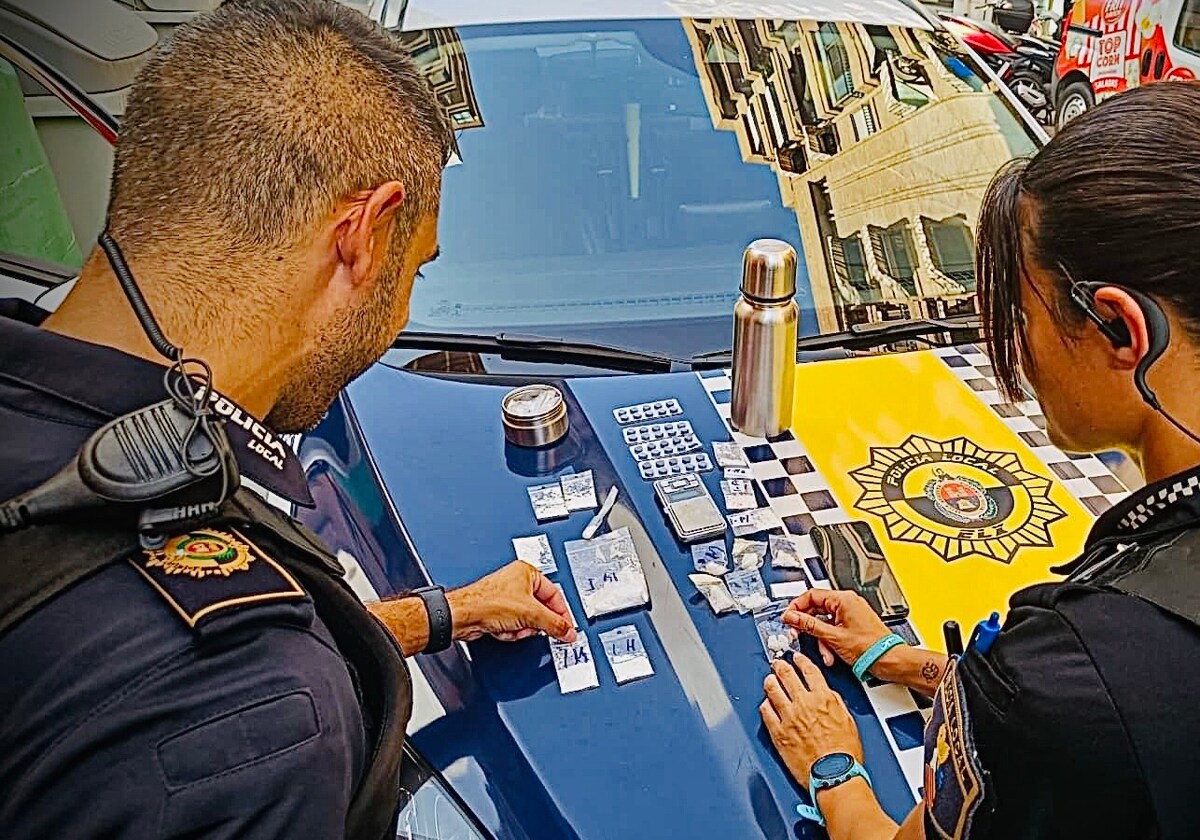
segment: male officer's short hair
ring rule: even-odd
[[[405,184],[406,196],[396,213],[401,237],[424,215],[436,208],[441,175],[451,141],[449,125],[427,82],[393,37],[357,11],[330,0],[232,0],[180,27],[139,73],[131,92],[116,149],[108,228],[127,251],[136,252],[152,243],[167,256],[172,236],[211,238],[220,248],[261,249],[294,244],[343,198],[395,178]]]

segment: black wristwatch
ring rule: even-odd
[[[453,631],[451,611],[443,587],[434,585],[413,590],[411,594],[420,597],[424,602],[429,620],[429,640],[422,653],[435,653],[448,649],[453,641]]]

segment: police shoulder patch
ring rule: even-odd
[[[925,736],[924,796],[928,826],[943,840],[961,840],[968,836],[972,819],[984,796],[984,773],[976,751],[962,684],[956,661],[952,660],[935,696],[932,714]]]
[[[200,528],[169,538],[161,549],[147,551],[130,561],[191,628],[198,629],[208,620],[237,609],[263,603],[306,599],[308,595],[290,573],[237,531],[211,528]]]

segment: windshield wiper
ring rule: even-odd
[[[690,369],[688,363],[666,356],[600,344],[533,335],[502,333],[491,335],[480,335],[439,332],[406,332],[401,333],[392,344],[392,349],[404,349],[489,354],[497,355],[506,360],[540,363],[556,363],[636,373],[656,373]]]
[[[909,340],[920,340],[930,335],[952,331],[981,330],[982,322],[977,314],[943,319],[914,319],[860,324],[843,331],[804,337],[797,340],[797,353],[833,350],[864,350]],[[720,350],[696,355],[691,358],[692,367],[697,369],[727,366],[731,359],[731,350]]]
[[[498,355],[501,359],[534,363],[552,363],[635,373],[659,373],[727,367],[731,360],[731,350],[702,353],[685,360],[663,355],[600,344],[526,334],[500,333],[494,335],[407,331],[401,333],[391,345],[392,349],[404,349]],[[845,331],[800,338],[797,342],[797,353],[816,353],[833,350],[862,350],[950,331],[979,330],[983,324],[977,315],[942,319],[917,319],[856,325]]]

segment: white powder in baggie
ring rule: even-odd
[[[725,578],[730,593],[742,613],[754,611],[770,606],[771,601],[767,594],[767,590],[760,574],[757,570],[731,571]]]
[[[562,518],[569,515],[560,484],[553,484],[528,487],[527,492],[533,508],[535,517],[539,522],[551,519]]]
[[[575,642],[567,643],[549,640],[550,651],[561,693],[567,694],[598,687],[599,682],[596,668],[586,634],[580,632]]]
[[[640,561],[627,528],[588,541],[569,541],[565,545],[571,571],[587,616],[591,618],[648,604],[649,593]]]
[[[754,618],[757,630],[764,650],[769,660],[779,658],[789,651],[799,651],[798,632],[782,623],[782,616],[786,610],[786,603],[775,603],[760,611],[755,613]]]
[[[543,534],[533,535],[533,536],[513,538],[512,542],[517,559],[527,563],[547,575],[557,573],[557,567],[547,535]]]
[[[566,508],[570,511],[593,510],[598,506],[598,502],[591,469],[577,474],[567,474],[560,478],[560,484]]]
[[[795,538],[789,535],[780,535],[770,534],[769,541],[771,561],[774,568],[791,569],[803,569],[804,565],[800,548]]]
[[[772,658],[778,658],[788,651],[792,649],[792,640],[788,634],[784,633],[774,633],[765,638],[767,649]]]
[[[691,546],[694,567],[696,571],[706,574],[720,576],[729,571],[729,562],[728,553],[723,539]]]
[[[701,573],[689,574],[689,578],[706,599],[715,614],[720,614],[736,610],[738,607],[721,578]]]
[[[768,544],[764,541],[749,540],[741,538],[735,538],[733,542],[733,550],[734,568],[741,570],[752,570],[761,568],[768,552]]]
[[[635,626],[629,625],[611,630],[600,634],[601,643],[619,685],[654,675],[653,667],[641,641],[640,635]]]
[[[590,592],[580,592],[586,614],[590,617],[596,617],[644,605],[649,601],[649,593],[640,569],[637,575],[627,572],[617,573],[614,579],[607,580]]]

